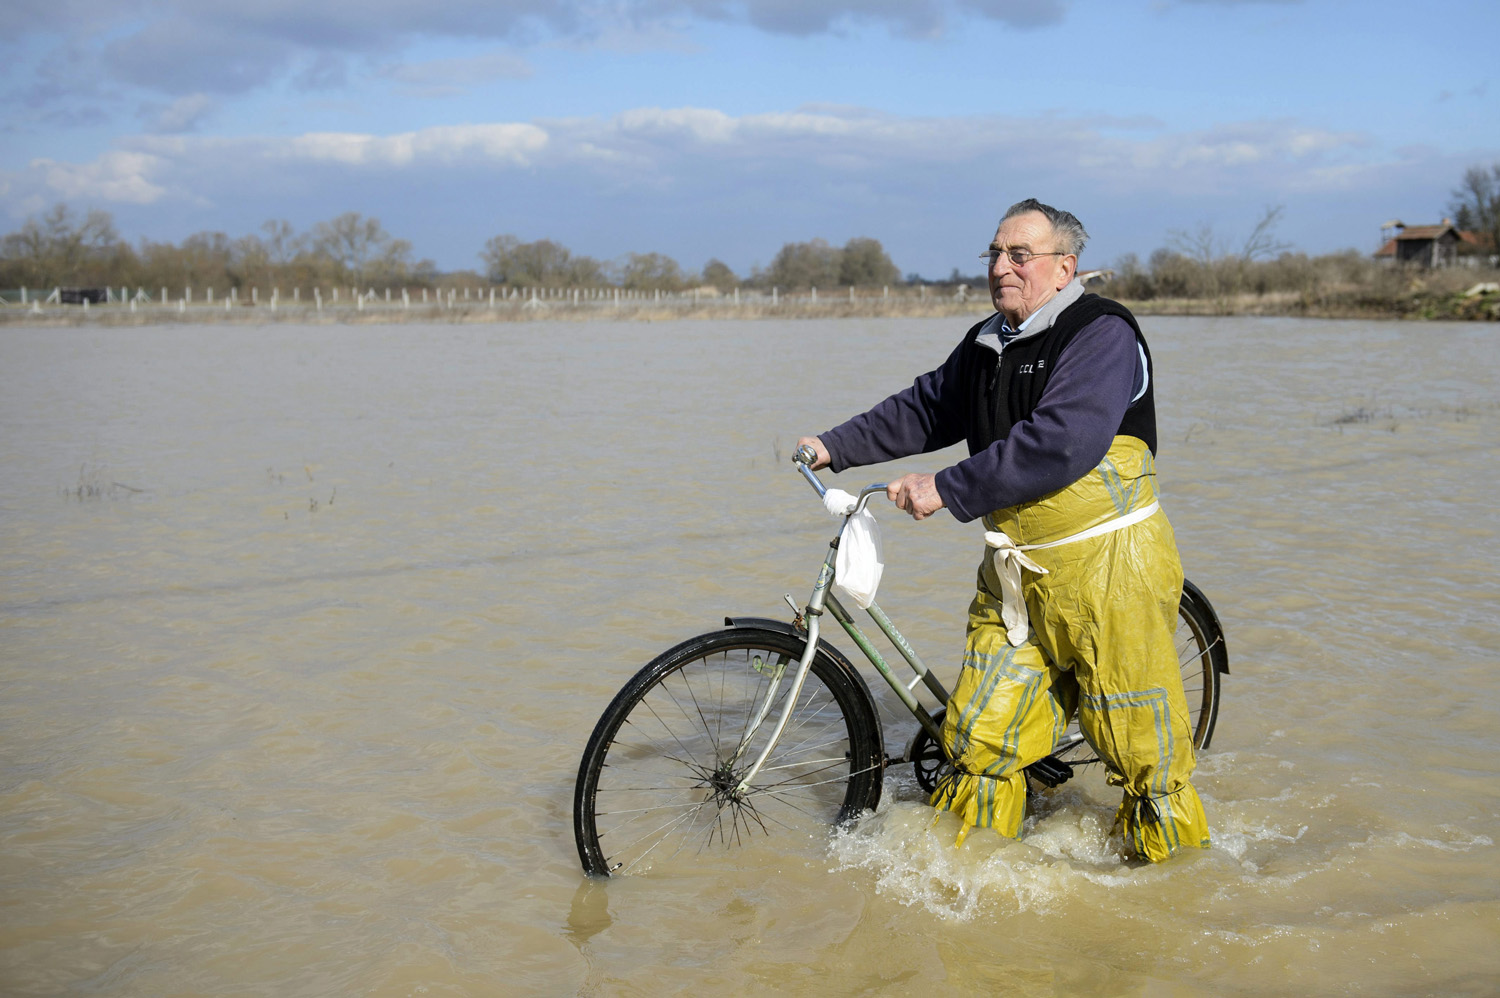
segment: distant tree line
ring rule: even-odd
[[[120,238],[108,213],[94,209],[81,218],[60,203],[39,218],[28,219],[19,230],[0,238],[0,287],[103,286],[143,287],[153,292],[158,288],[249,287],[394,284],[431,285],[438,275],[431,260],[413,261],[410,242],[390,236],[377,219],[351,212],[317,224],[302,234],[282,219],[265,222],[260,233],[233,239],[221,232],[199,232],[176,244],[142,239],[136,247]]]
[[[488,282],[506,288],[613,286],[636,291],[677,291],[708,286],[727,293],[740,286],[789,290],[899,284],[899,272],[877,239],[859,237],[838,248],[820,239],[784,245],[767,269],[757,267],[743,280],[724,262],[711,258],[699,272],[688,271],[665,253],[632,253],[608,262],[577,254],[549,238],[525,243],[511,234],[491,238],[479,255],[484,271],[441,274],[431,260],[414,261],[411,244],[388,233],[378,219],[350,211],[299,234],[287,220],[268,220],[258,233],[233,239],[223,232],[199,232],[176,244],[143,239],[135,246],[121,239],[108,212],[93,210],[80,217],[61,203],[0,239],[0,288],[69,286],[146,288],[153,295],[158,288],[216,288],[350,286],[440,287],[451,284]]]
[[[481,255],[487,279],[497,285],[519,287],[560,287],[582,285],[612,285],[631,290],[679,291],[695,287],[712,287],[723,293],[740,286],[791,290],[900,284],[900,273],[877,239],[863,237],[852,238],[840,249],[820,239],[783,245],[768,268],[754,268],[743,280],[723,261],[711,258],[700,272],[685,271],[674,258],[658,253],[630,253],[612,263],[576,254],[550,239],[524,243],[511,234],[490,239]]]

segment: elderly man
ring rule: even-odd
[[[939,782],[931,803],[962,818],[961,841],[975,825],[1018,837],[1027,804],[1024,768],[1048,754],[1076,712],[1086,739],[1108,766],[1108,780],[1125,791],[1116,822],[1131,855],[1161,862],[1183,847],[1205,847],[1210,839],[1202,805],[1189,780],[1195,762],[1173,638],[1183,578],[1172,529],[1158,505],[1154,469],[1156,435],[1151,357],[1133,315],[1118,303],[1085,292],[1074,276],[1087,233],[1074,215],[1030,199],[1008,208],[987,251],[989,289],[997,313],[973,326],[942,366],[917,378],[911,387],[804,444],[835,471],[935,450],[966,439],[970,456],[934,474],[909,474],[889,484],[890,499],[919,521],[946,507],[963,523],[983,516],[988,545],[969,612],[965,657],[942,729],[955,765]]]

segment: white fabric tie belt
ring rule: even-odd
[[[1024,553],[1051,548],[1101,536],[1137,524],[1159,511],[1159,502],[1153,501],[1148,506],[1055,541],[1037,544],[1018,545],[1005,533],[998,531],[985,531],[984,542],[993,549],[994,568],[1001,585],[1002,618],[1009,645],[1019,646],[1025,642],[1029,628],[1028,614],[1021,590],[1021,568],[1045,575],[1048,571]]]

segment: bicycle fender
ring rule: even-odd
[[[835,647],[820,637],[818,643],[818,655],[830,660],[851,678],[868,706],[874,720],[880,745],[884,746],[883,727],[879,711],[865,679],[848,659]],[[785,621],[772,618],[754,617],[734,617],[726,616],[724,620],[726,626],[732,629],[750,629],[767,630],[790,636],[805,642],[806,632]]]

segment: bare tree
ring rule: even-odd
[[[1192,233],[1185,230],[1169,230],[1167,240],[1169,249],[1179,255],[1200,264],[1207,266],[1227,253],[1227,244],[1215,235],[1212,223],[1203,222]]]
[[[1284,213],[1284,206],[1267,206],[1238,252],[1231,255],[1229,241],[1215,235],[1212,223],[1203,221],[1195,231],[1171,230],[1168,235],[1168,247],[1191,260],[1206,265],[1230,257],[1246,262],[1273,257],[1291,248],[1290,244],[1275,239],[1275,231]]]
[[[77,283],[92,264],[96,270],[120,243],[110,213],[92,209],[81,221],[62,203],[58,203],[39,219],[29,218],[19,231],[6,236],[0,251],[27,282],[36,285]]]
[[[1487,169],[1481,166],[1470,167],[1465,173],[1460,186],[1453,190],[1449,208],[1457,228],[1474,232],[1489,242],[1484,249],[1490,254],[1500,253],[1500,162]]]
[[[391,237],[375,217],[366,218],[356,212],[347,212],[329,221],[317,223],[313,228],[312,235],[315,251],[326,255],[339,264],[359,284],[365,283],[370,263],[378,259],[384,259],[390,250]],[[405,252],[411,252],[408,244]]]
[[[285,220],[268,220],[260,227],[265,234],[264,245],[270,261],[277,266],[283,266],[289,263],[304,249],[305,241],[303,237],[297,235],[291,223]]]
[[[862,286],[887,285],[899,282],[900,273],[878,240],[866,237],[850,238],[843,248],[840,255],[839,281],[841,285]]]
[[[487,277],[493,282],[514,287],[554,287],[605,283],[604,267],[600,262],[588,256],[575,256],[561,244],[545,239],[523,244],[516,236],[507,234],[491,238],[479,256],[485,265]]]
[[[1272,258],[1291,249],[1291,245],[1275,239],[1275,230],[1284,212],[1284,205],[1266,206],[1261,218],[1245,241],[1239,255],[1240,261],[1249,262],[1263,258]]]
[[[685,278],[680,266],[673,258],[657,253],[629,253],[620,268],[621,285],[625,288],[635,290],[652,290],[675,291],[685,286]]]
[[[716,258],[712,258],[704,265],[702,274],[703,282],[725,293],[732,291],[739,284],[739,280],[729,266]]]
[[[839,284],[841,250],[819,238],[803,243],[787,243],[778,252],[765,276],[767,283],[784,288],[833,287]]]

